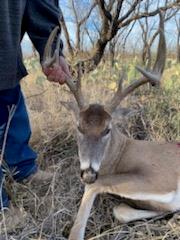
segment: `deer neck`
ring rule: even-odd
[[[100,175],[111,174],[116,172],[117,166],[119,166],[121,159],[124,153],[125,149],[127,145],[128,139],[125,135],[122,134],[117,126],[114,126],[112,130],[111,137],[111,139],[107,148],[104,154],[104,158],[102,163],[100,171]]]

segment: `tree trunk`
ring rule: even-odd
[[[112,42],[110,42],[109,45],[109,49],[110,59],[111,67],[114,67],[115,61],[115,44]]]

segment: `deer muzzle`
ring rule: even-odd
[[[94,169],[90,167],[91,168],[86,169],[81,171],[81,179],[83,183],[87,184],[91,184],[95,182],[97,180],[98,174]]]

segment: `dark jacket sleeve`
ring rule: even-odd
[[[30,38],[40,55],[40,59],[42,60],[45,45],[51,32],[54,28],[54,27],[59,25],[59,18],[62,16],[58,7],[58,0],[28,0],[27,3],[23,21],[23,25],[22,27],[24,32],[27,32]],[[61,51],[63,46],[61,42]]]

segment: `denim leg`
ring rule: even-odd
[[[0,91],[0,118],[4,116],[7,117],[9,113],[8,112],[8,106],[16,105],[16,109],[11,121],[10,126],[8,130],[6,145],[4,155],[4,159],[9,168],[14,174],[14,180],[21,181],[33,173],[37,172],[37,166],[34,160],[37,158],[37,154],[32,150],[28,144],[31,134],[31,132],[29,120],[26,107],[25,105],[24,98],[21,91],[20,84],[16,87],[8,90]],[[4,115],[1,115],[1,108]]]

